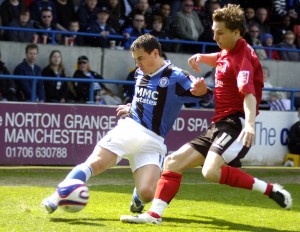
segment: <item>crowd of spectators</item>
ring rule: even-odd
[[[52,50],[49,55],[48,64],[43,68],[38,65],[37,64],[39,53],[39,46],[35,43],[29,43],[25,49],[25,58],[18,64],[14,68],[12,74],[14,75],[23,76],[19,79],[5,78],[0,78],[0,101],[40,102],[57,103],[93,103],[107,105],[119,105],[123,103],[123,100],[115,94],[101,82],[96,80],[103,80],[104,78],[98,73],[92,70],[90,66],[88,57],[84,55],[78,57],[77,60],[76,69],[73,74],[72,78],[91,79],[95,79],[95,82],[73,81],[65,80],[69,77],[66,75],[61,51],[56,49]],[[5,64],[1,59],[1,52],[0,54],[0,74],[7,75],[11,75]],[[33,85],[33,78],[26,78],[26,76],[35,76],[48,78],[44,80],[37,79],[36,84]],[[33,98],[32,94],[34,86],[36,87],[35,91],[35,98]],[[52,79],[52,77],[57,78],[62,78],[62,80]]]
[[[300,53],[288,49],[300,49],[300,2],[296,0],[276,0],[258,1],[229,0],[225,1],[213,0],[174,0],[170,1],[164,0],[159,1],[149,0],[0,0],[0,25],[4,26],[20,28],[43,29],[43,32],[15,30],[4,30],[0,32],[0,40],[14,41],[27,43],[25,59],[14,68],[13,75],[25,75],[55,77],[66,77],[64,70],[62,54],[59,50],[53,50],[49,56],[49,63],[46,67],[42,68],[35,64],[38,54],[38,44],[60,44],[68,46],[87,46],[109,48],[111,39],[115,41],[117,45],[129,49],[132,42],[132,37],[137,37],[145,33],[150,33],[162,40],[162,47],[164,52],[172,52],[193,53],[201,50],[200,45],[192,42],[213,42],[212,15],[215,10],[228,3],[240,4],[245,11],[247,30],[245,37],[248,43],[254,47],[258,57],[262,60],[268,59],[292,61],[300,61]],[[31,99],[31,80],[12,80],[0,79],[1,83],[0,94],[0,99],[26,101],[57,102],[90,102],[89,88],[91,83],[81,83],[63,82],[47,80],[43,82],[38,81],[36,92],[37,99]],[[110,102],[107,104],[118,104],[122,101],[116,96],[103,84],[95,83],[93,101]],[[80,56],[77,64],[78,68],[72,77],[103,79],[101,75],[91,70],[86,56]],[[53,37],[50,30],[74,32],[74,34],[57,34]],[[4,64],[0,61],[0,74],[10,74]],[[169,43],[165,41],[173,39],[191,41],[191,43]],[[219,48],[215,46],[206,46],[206,52],[217,52]],[[76,32],[87,32],[96,36],[84,36],[76,34]],[[110,38],[109,35],[121,35],[120,39]],[[272,50],[275,46],[279,50]]]
[[[264,1],[228,0],[223,1],[217,0],[163,0],[159,1],[149,0],[0,0],[1,26],[50,30],[57,30],[73,32],[88,32],[96,36],[82,36],[66,34],[57,35],[54,39],[49,33],[35,33],[27,31],[1,31],[1,40],[41,43],[56,43],[68,45],[104,47],[109,48],[110,35],[124,36],[117,41],[117,45],[128,49],[132,41],[130,38],[146,33],[151,33],[160,39],[173,40],[188,40],[192,43],[163,43],[165,51],[191,53],[201,49],[200,45],[192,42],[213,42],[212,15],[215,10],[228,3],[240,4],[244,8],[248,31],[245,37],[250,45],[256,46],[260,59],[273,58],[279,60],[285,60],[300,61],[299,52],[290,52],[280,51],[271,55],[273,49],[258,48],[262,46],[283,48],[300,49],[300,2],[296,0],[268,0]],[[207,52],[218,51],[218,46],[210,46]],[[266,45],[266,37],[272,37],[273,43]]]

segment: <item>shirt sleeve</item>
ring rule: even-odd
[[[188,73],[182,72],[186,75],[181,75],[176,85],[176,94],[178,97],[178,101],[182,103],[200,103],[198,102],[203,101],[208,102],[211,98],[212,100],[212,91],[208,90],[206,95],[200,96],[194,96],[190,91],[192,83],[192,81],[190,78],[190,74]]]
[[[241,63],[240,67],[238,67],[237,74],[237,83],[239,91],[239,92],[243,95],[251,93],[254,95],[255,95],[255,89],[253,81],[254,75],[253,77],[254,73],[253,67],[251,63],[247,57],[244,57]]]

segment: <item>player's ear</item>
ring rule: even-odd
[[[239,36],[240,34],[240,30],[236,29],[234,31],[235,36]]]
[[[158,49],[154,49],[153,52],[152,52],[155,57],[158,57],[159,56],[159,52]]]

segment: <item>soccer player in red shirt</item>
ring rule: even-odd
[[[214,39],[222,50],[218,53],[206,54],[195,54],[188,59],[189,66],[194,70],[200,72],[199,62],[216,68],[214,93],[215,99],[215,115],[207,131],[184,145],[170,156],[166,157],[164,170],[158,183],[154,199],[148,212],[134,216],[121,215],[121,221],[125,222],[161,224],[164,210],[175,196],[180,186],[183,170],[202,165],[202,174],[208,180],[213,182],[260,192],[272,199],[282,207],[289,210],[292,206],[292,199],[290,193],[277,184],[267,183],[252,176],[240,170],[241,164],[240,159],[244,158],[250,148],[254,144],[255,126],[255,120],[262,94],[263,80],[262,67],[254,51],[243,38],[246,30],[244,12],[238,5],[229,4],[225,7],[217,10],[213,13],[213,25]],[[196,82],[191,90],[192,94],[197,95],[197,88],[200,83]]]

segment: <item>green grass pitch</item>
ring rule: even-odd
[[[293,210],[284,210],[265,196],[257,192],[232,188],[222,185],[210,183],[203,179],[200,168],[192,169],[185,172],[180,190],[165,212],[162,225],[147,225],[127,224],[119,221],[120,215],[129,214],[129,205],[133,188],[133,180],[129,168],[115,168],[93,178],[88,182],[90,197],[88,205],[79,213],[67,213],[60,209],[50,215],[46,214],[40,206],[41,201],[55,190],[55,186],[65,177],[71,168],[21,167],[0,167],[0,231],[35,231],[39,232],[48,231],[54,232],[67,231],[85,231],[89,232],[96,231],[132,231],[136,232],[141,231],[150,232],[154,231],[165,232],[188,231],[261,231],[265,232],[292,231],[300,231],[300,169],[294,168],[245,168],[245,171],[261,179],[282,184],[291,192],[293,199]],[[145,209],[149,208],[149,203]]]

